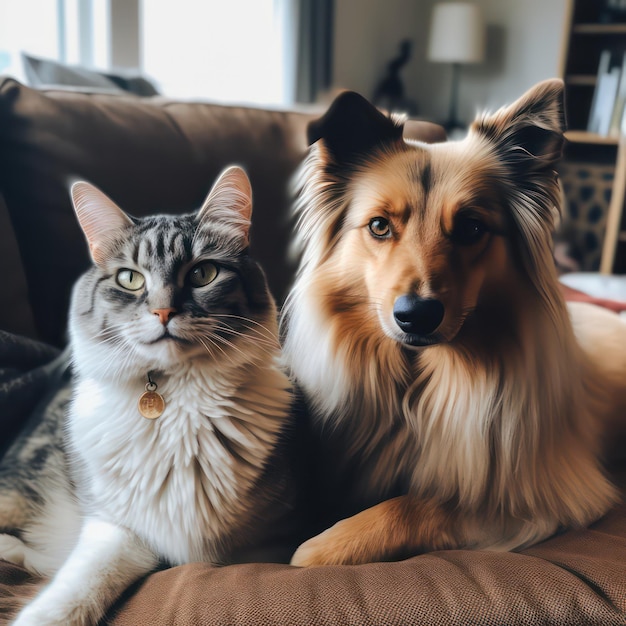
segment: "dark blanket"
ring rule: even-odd
[[[55,378],[48,365],[60,354],[58,349],[28,338],[8,333],[0,330],[0,459],[4,454],[6,449],[39,402],[44,398]]]
[[[594,625],[603,626],[626,625],[626,505],[622,503],[588,529],[572,530],[519,553],[501,553],[455,550],[429,553],[400,562],[302,569],[273,564],[246,564],[219,568],[206,564],[192,564],[154,573],[133,587],[111,612],[106,622],[119,626],[180,624],[245,625],[379,624],[486,625],[524,624],[566,626]],[[59,352],[52,348],[0,332],[0,432],[3,446],[54,386],[54,369],[50,365]],[[20,568],[0,561],[0,625],[8,620],[1,607],[11,604],[11,595],[24,593],[30,577]],[[625,494],[626,468],[613,468],[612,476]]]

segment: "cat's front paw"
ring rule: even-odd
[[[12,626],[86,626],[96,623],[87,612],[76,606],[70,607],[41,605],[43,604],[36,600],[25,607],[18,615]]]

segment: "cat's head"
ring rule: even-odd
[[[76,215],[87,240],[94,265],[78,282],[74,290],[70,318],[70,333],[74,350],[86,364],[113,373],[125,372],[143,374],[149,370],[168,370],[191,358],[208,358],[225,365],[244,361],[260,347],[276,350],[275,308],[262,271],[248,254],[252,198],[249,180],[242,168],[232,167],[223,172],[196,213],[176,216],[160,215],[138,219],[130,217],[109,198],[88,182],[77,182],[72,187],[71,194]]]

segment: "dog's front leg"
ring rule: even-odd
[[[380,503],[353,516],[340,521],[330,528],[303,543],[292,556],[291,564],[298,566],[313,566],[339,564],[357,564],[403,558],[426,551],[460,547],[463,543],[462,535],[457,527],[457,520],[455,515],[436,502],[407,496],[400,496]]]

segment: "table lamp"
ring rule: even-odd
[[[428,60],[435,62],[446,62],[452,64],[452,84],[450,104],[448,118],[444,125],[447,131],[464,126],[458,121],[457,112],[460,68],[461,64],[478,63],[484,61],[485,51],[485,27],[480,7],[470,2],[443,2],[434,6],[432,15],[428,48]]]

